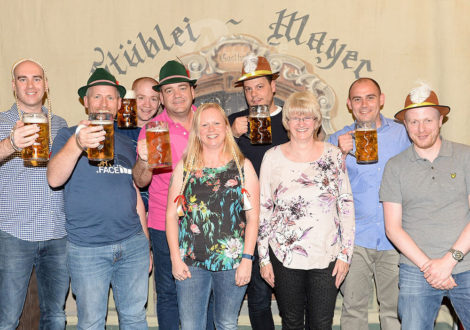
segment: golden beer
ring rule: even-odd
[[[378,162],[378,151],[377,130],[372,128],[356,128],[355,132],[356,154],[356,162],[359,164],[369,164]]]
[[[148,164],[150,168],[155,168],[172,167],[172,158],[169,133],[168,127],[166,122],[151,122],[146,125],[146,139],[148,154]]]
[[[114,125],[113,118],[111,113],[92,113],[88,116],[91,123],[90,126],[102,126],[105,133],[105,140],[101,141],[99,146],[95,148],[88,148],[87,152],[88,154],[88,159],[92,161],[109,161],[114,159]]]
[[[117,123],[119,128],[137,128],[137,109],[134,91],[130,90],[126,92],[126,96],[122,99],[121,106],[117,114]]]
[[[34,166],[35,162],[44,162],[48,161],[49,157],[49,128],[47,116],[41,113],[25,113],[23,116],[23,122],[25,126],[35,124],[39,127],[38,137],[32,145],[24,148],[21,152],[22,159],[25,161],[31,161]]]
[[[272,142],[271,120],[270,116],[258,116],[254,117],[250,116],[249,118],[250,126],[250,136],[251,144],[271,144]]]

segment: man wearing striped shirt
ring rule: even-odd
[[[64,305],[69,285],[69,279],[66,267],[66,238],[63,193],[60,189],[54,190],[49,187],[46,176],[46,164],[29,165],[21,159],[21,149],[32,145],[38,136],[39,128],[35,125],[25,126],[21,118],[24,113],[44,113],[48,115],[52,139],[60,128],[67,127],[66,120],[51,114],[50,99],[48,109],[42,106],[44,94],[49,90],[43,67],[33,60],[21,60],[12,67],[12,85],[16,100],[10,110],[0,113],[0,293],[0,329],[13,329],[17,327],[24,303],[32,268],[36,268],[41,314],[40,329],[65,329]]]

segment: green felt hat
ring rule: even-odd
[[[125,97],[126,91],[125,87],[120,85],[112,74],[102,68],[97,68],[93,73],[88,80],[86,85],[78,89],[78,94],[82,99],[86,94],[88,88],[99,85],[106,85],[113,86],[117,88],[121,98]]]
[[[162,67],[159,74],[159,84],[152,87],[154,90],[159,92],[163,85],[176,83],[183,82],[188,82],[191,86],[195,86],[197,79],[192,80],[190,79],[189,70],[188,72],[182,63],[172,60],[165,63]]]

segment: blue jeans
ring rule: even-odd
[[[458,286],[450,290],[439,290],[430,286],[424,277],[422,272],[416,267],[405,264],[400,264],[399,279],[399,284],[400,288],[399,295],[398,310],[399,316],[402,322],[402,330],[408,330],[433,329],[435,320],[442,302],[443,297],[447,296],[450,300],[460,320],[466,329],[470,329],[470,271],[452,275]]]
[[[157,312],[158,324],[161,329],[168,330],[179,330],[179,316],[177,294],[174,278],[172,274],[172,268],[170,254],[165,231],[149,228],[149,231],[153,254],[155,287],[157,295]],[[209,312],[207,316],[207,325],[206,330],[214,330],[213,311],[213,300],[212,296],[209,305]]]
[[[238,317],[241,306],[246,290],[246,286],[238,287],[235,283],[235,270],[213,272],[197,267],[188,267],[191,273],[191,277],[183,281],[176,281],[176,286],[178,294],[178,304],[182,330],[198,330],[206,328],[209,299],[212,292],[214,299],[214,321],[216,329],[221,330],[236,330],[238,326]]]
[[[148,289],[149,250],[148,241],[144,234],[141,232],[121,242],[105,246],[91,247],[78,246],[68,241],[67,246],[67,264],[71,277],[72,291],[76,296],[78,319],[77,329],[104,329],[107,310],[109,287],[112,286],[114,299],[119,318],[120,330],[133,329],[139,330],[147,328],[145,305],[147,301]]]
[[[40,304],[40,329],[64,329],[66,319],[64,310],[66,297],[69,286],[69,278],[66,266],[66,238],[36,242],[32,242],[21,240],[0,230],[0,329],[16,329],[22,311],[33,266],[35,267],[38,285],[38,292]]]
[[[248,308],[250,321],[253,330],[274,330],[274,323],[271,309],[271,305],[273,290],[264,280],[261,276],[260,272],[258,252],[256,246],[255,251],[255,260],[253,263],[251,279],[247,289]]]

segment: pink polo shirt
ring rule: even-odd
[[[165,222],[167,201],[168,189],[172,171],[168,170],[165,172],[155,170],[149,188],[148,227],[158,230],[165,231]],[[173,121],[168,115],[166,109],[161,113],[150,121],[164,121],[168,122],[170,138],[170,142],[172,155],[172,170],[181,158],[188,142],[189,132],[180,124]],[[138,139],[139,140],[147,138],[146,137],[145,125],[141,130]]]

